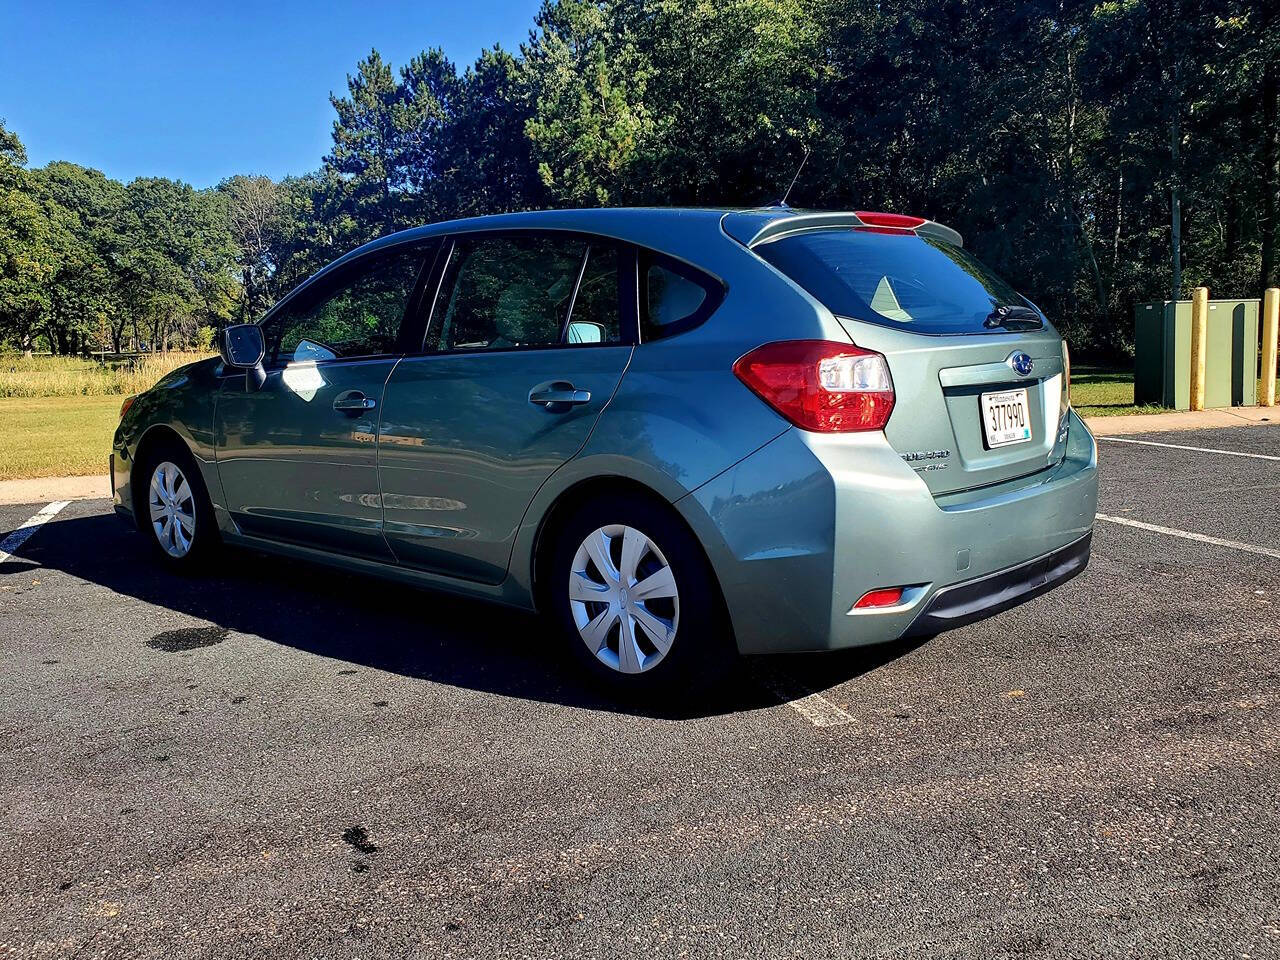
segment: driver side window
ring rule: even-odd
[[[304,297],[295,305],[290,305],[267,321],[263,330],[269,363],[276,364],[384,355],[397,352],[401,325],[417,282],[424,251],[420,246],[369,259],[318,295]]]

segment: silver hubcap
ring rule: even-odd
[[[166,461],[159,464],[153,472],[149,488],[149,504],[151,525],[158,542],[168,555],[178,559],[184,556],[191,550],[195,529],[195,508],[192,488],[179,467],[171,462]]]
[[[670,651],[677,632],[679,613],[678,589],[670,566],[658,547],[645,535],[632,527],[618,524],[598,528],[585,539],[576,552],[569,576],[569,595],[571,611],[583,642],[599,661],[621,673],[636,674],[656,666]]]

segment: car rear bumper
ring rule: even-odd
[[[1097,503],[1096,445],[1082,421],[1072,412],[1055,461],[1033,475],[970,491],[936,497],[881,434],[822,435],[791,430],[677,503],[703,542],[720,582],[740,651],[750,654],[834,649],[892,641],[907,634],[932,633],[988,616],[1054,587],[1084,569]],[[903,601],[892,607],[859,609],[854,606],[867,591],[903,587]]]
[[[1092,532],[1072,543],[1043,556],[988,575],[940,589],[907,629],[905,636],[929,636],[986,618],[1030,600],[1064,583],[1082,572],[1089,562]]]

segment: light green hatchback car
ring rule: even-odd
[[[716,675],[731,654],[829,650],[935,633],[1009,608],[1072,578],[1088,561],[1097,494],[1095,441],[1070,407],[1067,348],[1040,311],[966,252],[956,231],[917,217],[877,213],[804,212],[780,207],[751,210],[616,209],[523,213],[450,222],[390,235],[343,256],[282,299],[257,323],[224,330],[220,357],[178,369],[126,406],[111,459],[116,510],[135,521],[164,564],[191,568],[223,542],[543,611],[574,655],[604,683],[635,691]]]

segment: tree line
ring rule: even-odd
[[[1280,26],[1276,4],[1244,0],[902,0],[545,0],[518,52],[492,47],[463,70],[433,47],[396,68],[373,50],[335,96],[331,150],[314,173],[277,180],[243,174],[206,190],[160,177],[122,183],[68,161],[30,170],[19,136],[0,125],[0,337],[14,347],[62,352],[199,343],[221,324],[254,318],[288,289],[347,248],[399,228],[453,217],[543,207],[648,204],[747,206],[778,201],[805,159],[789,199],[792,206],[889,210],[926,215],[960,229],[969,247],[1041,306],[1083,353],[1118,359],[1132,352],[1132,305],[1204,285],[1221,297],[1253,297],[1280,280]]]

